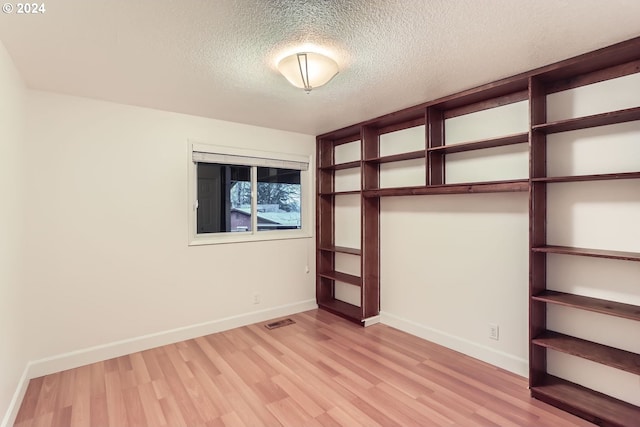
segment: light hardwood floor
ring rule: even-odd
[[[314,310],[291,316],[295,324],[268,331],[261,323],[145,351],[31,380],[16,421],[15,427],[74,426],[171,426],[233,427],[240,426],[463,426],[556,427],[587,426],[591,424],[529,397],[526,379],[381,324],[363,328],[322,311]]]

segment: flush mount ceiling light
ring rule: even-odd
[[[283,76],[293,85],[304,90],[308,93],[313,89],[322,86],[331,80],[338,72],[338,65],[333,59],[317,53],[308,52],[293,54],[282,59],[278,64],[278,69]]]

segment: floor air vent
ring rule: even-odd
[[[266,324],[265,327],[268,329],[273,329],[293,324],[296,322],[289,318],[288,318],[286,319],[285,319]]]

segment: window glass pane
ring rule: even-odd
[[[258,231],[286,229],[301,229],[301,212],[300,208],[301,194],[301,171],[297,170],[263,167],[257,167],[257,215]]]
[[[197,163],[197,197],[198,201],[197,216],[197,233],[242,232],[251,231],[251,167],[208,163]]]

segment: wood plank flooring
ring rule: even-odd
[[[381,324],[362,328],[323,311],[314,310],[291,316],[295,324],[271,330],[264,328],[265,322],[124,356],[31,380],[16,421],[15,427],[86,426],[195,427],[290,426],[294,427],[345,426],[455,426],[558,427],[587,426],[591,424],[529,397],[526,379]]]

